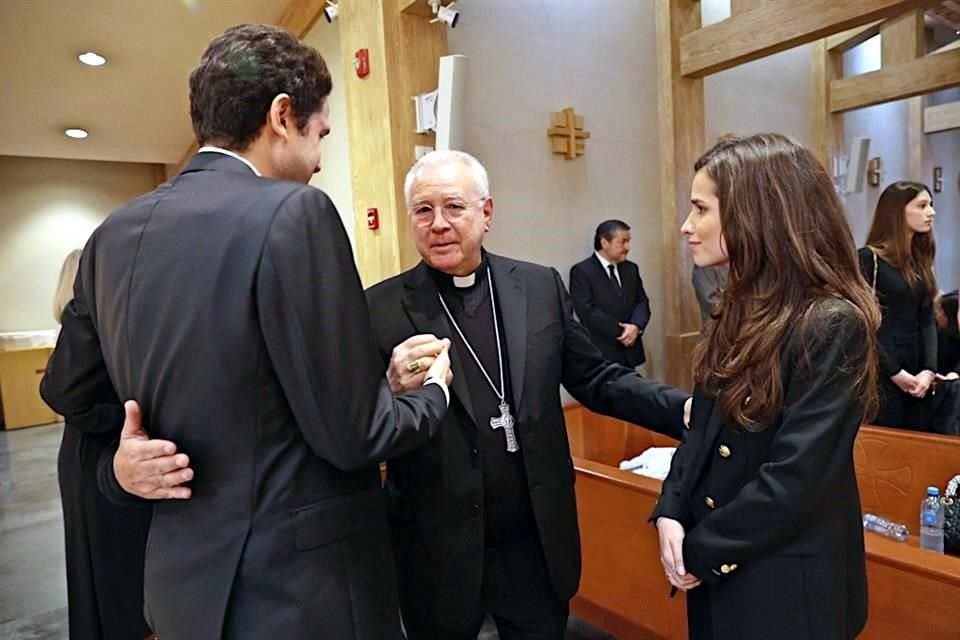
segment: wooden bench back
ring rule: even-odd
[[[960,438],[873,426],[862,426],[855,444],[854,457],[863,511],[886,517],[905,524],[913,534],[919,534],[919,506],[925,495],[927,486],[938,486],[942,493],[949,479],[960,472]]]
[[[949,479],[960,472],[960,438],[866,425],[861,428],[856,441],[854,457],[863,511],[889,518],[907,525],[913,534],[918,533],[919,507],[928,486],[938,486],[942,493]],[[676,440],[616,419],[594,414],[575,402],[564,407],[571,450],[574,456],[617,468],[620,461],[634,457],[651,446],[676,446]]]

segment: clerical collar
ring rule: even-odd
[[[471,287],[475,284],[476,280],[476,271],[466,276],[453,276],[452,281],[455,288],[467,288]]]
[[[482,255],[480,264],[475,271],[465,276],[456,276],[442,272],[434,268],[430,267],[430,272],[439,288],[446,290],[453,290],[464,293],[475,288],[477,284],[483,282],[486,275],[488,263],[485,251]]]

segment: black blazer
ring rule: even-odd
[[[68,603],[69,637],[98,639],[115,638],[144,638],[151,634],[143,617],[143,581],[144,555],[152,510],[140,503],[127,508],[112,504],[98,490],[97,471],[101,453],[112,448],[112,434],[119,431],[124,419],[124,411],[115,395],[110,404],[98,404],[86,414],[66,416],[62,440],[58,456],[58,477],[63,513]],[[101,615],[101,611],[109,611],[110,615]]]
[[[241,161],[219,153],[200,153],[178,177],[117,210],[94,232],[83,253],[73,301],[64,315],[62,332],[41,387],[49,405],[67,416],[85,411],[112,381],[120,397],[139,400],[149,435],[174,441],[190,458],[196,473],[191,500],[156,502],[147,550],[144,589],[147,621],[160,637],[203,640],[224,637],[277,638],[399,638],[398,604],[377,462],[427,441],[446,409],[442,390],[432,385],[394,400],[370,334],[369,314],[346,235],[333,205],[323,192],[302,184],[256,177]]]
[[[865,279],[873,287],[882,311],[882,322],[877,335],[881,370],[884,377],[892,377],[902,369],[913,375],[925,369],[937,372],[937,335],[933,302],[924,300],[923,292],[915,285],[907,282],[901,271],[873,253],[869,247],[863,247],[858,250],[860,267]]]
[[[559,392],[560,385],[589,409],[628,420],[679,437],[686,394],[665,385],[645,380],[630,370],[604,360],[573,316],[571,304],[558,273],[550,268],[487,254],[504,325],[516,416],[516,429],[524,458],[528,486],[516,488],[529,493],[552,584],[558,598],[568,600],[577,591],[580,573],[580,549],[574,490],[574,475]],[[439,626],[461,622],[479,609],[484,545],[482,482],[476,429],[487,428],[484,416],[475,416],[462,370],[469,355],[452,350],[452,362],[455,372],[452,388],[454,398],[438,435],[422,448],[388,461],[387,494],[404,611],[412,611],[417,619],[430,620]],[[415,333],[432,333],[443,338],[453,333],[439,303],[436,286],[424,262],[368,290],[375,337],[385,364],[394,346]]]
[[[650,319],[649,301],[644,289],[637,265],[629,261],[618,263],[617,269],[622,285],[622,293],[612,281],[595,254],[573,266],[570,272],[570,294],[579,320],[589,331],[591,339],[606,359],[631,367],[643,364],[646,360],[642,340],[639,336],[633,347],[625,347],[616,339],[623,332],[618,323],[632,323],[638,326],[642,334]]]
[[[817,302],[806,330],[792,334],[783,352],[784,409],[760,432],[749,432],[724,425],[714,398],[696,390],[688,439],[678,448],[651,521],[662,516],[680,521],[687,530],[682,552],[686,569],[706,583],[688,594],[688,613],[692,637],[710,637],[714,640],[765,640],[772,638],[823,640],[854,638],[866,624],[867,608],[865,560],[859,496],[853,461],[853,445],[864,411],[857,391],[851,389],[864,355],[865,327],[853,306],[841,300],[825,299]],[[692,630],[710,626],[710,634],[698,635]]]

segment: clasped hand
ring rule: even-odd
[[[922,398],[927,394],[936,376],[931,370],[925,370],[915,375],[911,374],[904,370],[900,370],[897,374],[891,377],[891,381],[898,386],[901,390],[910,395],[917,398]]]
[[[626,347],[632,347],[636,342],[640,335],[640,330],[637,325],[630,323],[618,323],[622,330],[621,335],[616,339]]]
[[[399,394],[421,387],[425,379],[434,377],[444,380],[448,386],[452,382],[453,374],[450,368],[449,350],[450,340],[446,338],[440,339],[431,334],[414,335],[398,345],[393,349],[387,373],[387,378],[392,393]]]
[[[692,574],[686,571],[683,561],[683,543],[685,532],[683,525],[678,521],[664,517],[659,517],[656,522],[659,537],[660,559],[668,581],[679,590],[686,592],[700,585],[702,581]]]

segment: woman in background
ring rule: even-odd
[[[929,189],[919,182],[901,181],[888,185],[879,198],[865,247],[859,250],[860,267],[868,283],[874,291],[882,311],[882,321],[878,334],[880,358],[882,403],[874,424],[923,431],[930,430],[931,415],[922,401],[934,380],[937,367],[937,335],[933,304],[938,291],[934,270],[935,241],[932,231],[935,214]]]
[[[691,195],[692,209],[682,228],[697,267],[729,266],[728,283],[693,357],[696,386],[689,431],[675,455],[653,516],[659,533],[661,561],[670,584],[686,592],[689,636],[698,640],[836,640],[854,638],[864,627],[867,615],[866,570],[860,504],[853,460],[853,445],[860,423],[877,405],[876,331],[881,319],[871,291],[860,274],[853,239],[830,178],[809,151],[779,134],[761,134],[719,142],[696,163]]]
[[[143,618],[143,572],[145,547],[151,512],[147,507],[119,507],[108,501],[99,491],[97,481],[97,466],[102,454],[120,431],[124,420],[124,410],[119,400],[115,397],[84,414],[65,417],[64,433],[58,457],[58,474],[64,518],[68,603],[69,637],[74,640],[141,640],[151,634]],[[59,324],[65,307],[70,304],[81,252],[76,250],[67,255],[63,265],[54,298],[53,311]]]

